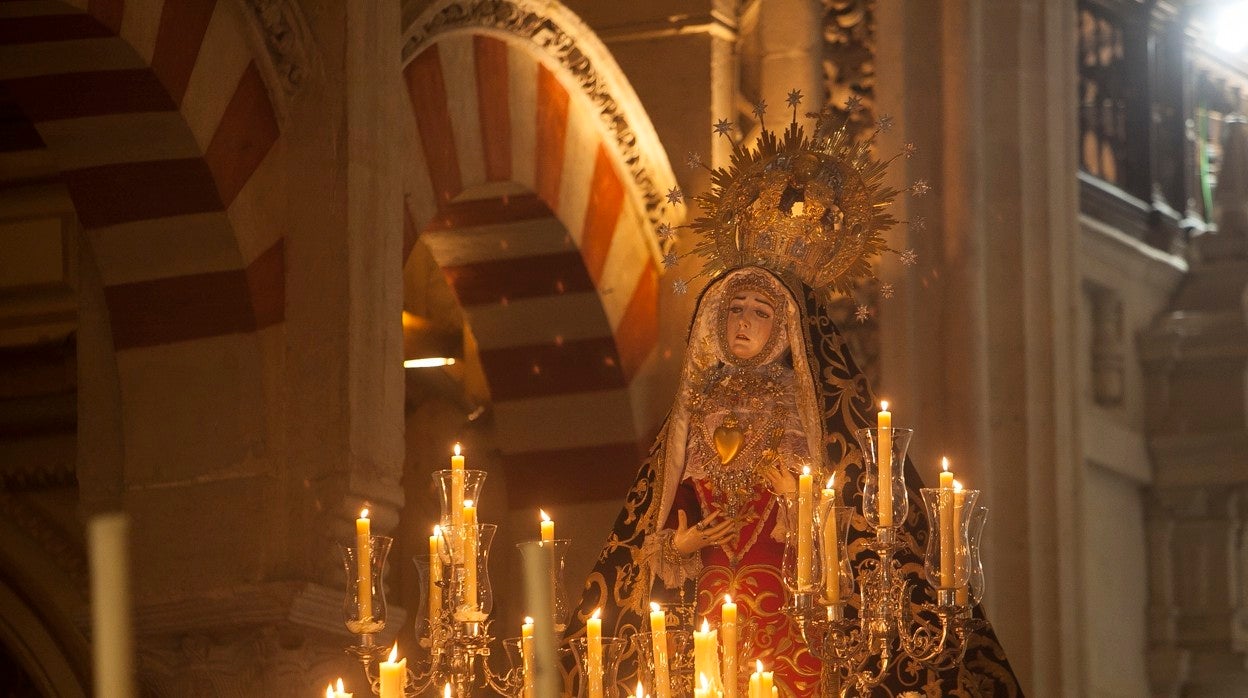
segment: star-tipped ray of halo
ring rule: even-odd
[[[661,222],[656,229],[656,234],[661,241],[666,242],[674,238],[675,232],[672,226],[666,222]]]
[[[898,253],[902,266],[911,267],[917,265],[917,253],[911,248]]]
[[[930,185],[926,179],[918,179],[911,185],[910,190],[913,195],[917,197],[921,197],[929,193],[931,188]]]
[[[800,89],[793,89],[788,94],[786,100],[787,103],[793,111],[792,121],[796,123],[797,117],[797,109],[803,100],[803,96]]]
[[[869,309],[867,306],[859,304],[856,308],[854,315],[855,319],[861,324],[866,322],[870,318],[871,314]]]
[[[753,104],[752,111],[753,115],[759,120],[760,129],[766,129],[764,117],[767,109],[767,105],[765,99],[761,99],[757,102]]]
[[[715,134],[726,137],[731,137],[731,132],[733,128],[733,123],[726,119],[718,119],[712,128]]]
[[[880,296],[885,299],[891,299],[894,295],[895,292],[893,284],[888,282],[883,282],[880,286]]]
[[[683,193],[678,186],[672,186],[666,194],[666,198],[669,203],[675,205],[682,205],[684,198]]]
[[[677,278],[679,279],[674,280],[672,285],[673,293],[677,295],[685,295],[688,291],[688,282],[684,279]]]
[[[661,261],[664,271],[668,271],[676,267],[679,263],[679,256],[674,252],[669,251],[663,256]]]

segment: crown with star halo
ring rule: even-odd
[[[858,140],[850,130],[848,118],[838,116],[829,106],[814,115],[814,127],[809,136],[796,117],[803,95],[796,89],[787,96],[794,117],[781,135],[764,127],[765,103],[755,104],[754,113],[764,128],[754,145],[735,144],[727,167],[708,168],[697,155],[690,155],[689,165],[705,167],[711,174],[711,189],[694,197],[703,214],[683,227],[692,229],[700,237],[688,254],[703,259],[703,267],[695,276],[714,277],[730,269],[751,264],[794,275],[828,300],[852,292],[861,281],[876,278],[871,262],[884,253],[895,253],[907,267],[916,261],[913,250],[898,251],[889,247],[882,235],[898,222],[887,209],[904,190],[922,196],[930,187],[922,180],[901,191],[884,183],[889,164],[898,157],[910,157],[917,151],[911,143],[886,161],[874,156],[875,136],[890,129],[891,117],[881,116],[869,137]],[[713,128],[718,135],[729,137],[733,124],[721,119]],[[668,251],[663,265],[670,269],[678,263],[678,256]],[[661,239],[674,235],[673,227],[663,223],[658,230]],[[676,293],[687,291],[688,281],[682,278],[673,282]],[[683,195],[676,189],[668,194],[670,203],[683,203]],[[845,106],[849,115],[861,107],[854,97]],[[883,284],[883,296],[891,295],[891,285]],[[907,221],[913,227],[922,227],[921,219]]]

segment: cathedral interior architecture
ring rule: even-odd
[[[666,436],[704,287],[696,249],[700,199],[752,144],[799,122],[818,138],[817,114],[870,141],[894,198],[873,273],[817,305],[875,397],[888,400],[894,426],[912,428],[910,486],[936,488],[945,456],[987,509],[976,610],[1008,660],[1006,683],[959,679],[957,696],[1248,698],[1248,2],[1214,0],[0,0],[0,672],[6,696],[319,696],[339,677],[356,696],[372,695],[347,606],[361,603],[348,558],[362,521],[394,541],[374,587],[389,616],[374,640],[415,662],[427,653],[430,531],[446,508],[438,483],[456,448],[486,479],[473,517],[498,526],[489,557],[492,638],[518,637],[529,608],[523,551],[548,516],[567,543],[562,572],[574,615],[586,579],[611,550],[643,465]],[[941,691],[883,685],[870,696],[941,696]]]

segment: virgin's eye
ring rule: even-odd
[[[738,314],[742,312],[743,308],[740,306],[730,306],[729,311],[730,314]]]
[[[767,319],[771,317],[766,311],[756,310],[755,312],[757,316],[763,319]]]

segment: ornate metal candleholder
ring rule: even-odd
[[[881,683],[900,659],[909,659],[940,670],[962,662],[970,636],[987,624],[971,616],[972,603],[982,595],[983,581],[977,544],[986,509],[974,506],[979,491],[925,488],[922,492],[928,515],[929,531],[924,574],[935,591],[935,603],[915,600],[915,584],[906,576],[895,556],[903,547],[897,530],[909,511],[903,472],[910,429],[860,429],[857,435],[865,456],[866,479],[863,514],[876,533],[866,546],[876,555],[858,566],[859,597],[853,598],[854,581],[845,548],[851,510],[823,497],[814,508],[815,530],[811,568],[799,579],[787,559],[797,555],[786,550],[786,582],[789,586],[788,612],[797,623],[811,652],[824,663],[823,695],[849,696],[851,689],[864,696]],[[878,451],[887,446],[891,459],[881,471]],[[788,548],[796,548],[796,534],[791,532]],[[856,617],[847,617],[846,606],[857,609]]]

